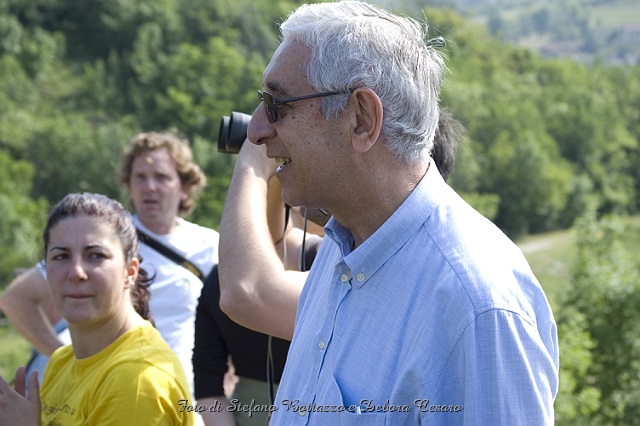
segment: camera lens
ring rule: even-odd
[[[218,152],[225,153],[227,152],[228,136],[229,128],[229,124],[230,116],[222,116],[220,124],[218,139],[218,143],[217,148],[218,148]]]
[[[230,116],[223,116],[221,120],[218,141],[218,151],[224,153],[238,153],[243,143],[246,138],[248,125],[251,118],[251,115],[233,111]]]

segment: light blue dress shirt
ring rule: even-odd
[[[445,182],[432,164],[422,181],[391,217],[365,242],[352,251],[352,234],[333,219],[327,224],[325,240],[314,263],[300,299],[293,340],[276,400],[276,408],[271,425],[501,425],[553,425],[553,403],[558,387],[559,356],[555,321],[546,297],[520,250],[501,231],[462,200]]]

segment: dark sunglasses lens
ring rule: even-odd
[[[273,95],[267,92],[264,92],[264,101],[263,101],[265,109],[266,110],[268,119],[270,123],[275,123],[277,120],[277,109]]]
[[[258,90],[259,101],[263,103],[263,107],[266,113],[268,120],[272,123],[274,122],[273,118],[274,104],[272,95],[267,92],[263,92]]]

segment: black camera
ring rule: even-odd
[[[252,116],[244,113],[233,111],[230,116],[223,116],[221,120],[218,139],[218,152],[235,154],[239,152],[243,143],[246,138],[248,125]]]

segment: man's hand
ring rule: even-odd
[[[278,165],[274,159],[267,157],[266,149],[266,145],[256,145],[247,140],[246,139],[241,148],[236,161],[236,167],[248,167],[254,170],[257,177],[263,178],[267,182],[273,178],[276,169]]]
[[[267,183],[267,218],[269,230],[274,244],[280,244],[284,238],[285,228],[285,217],[284,202],[281,195],[281,186],[278,180],[274,175],[278,165],[275,160],[267,157],[266,152],[266,145],[256,145],[252,143],[247,139],[243,144],[238,156],[236,163],[236,167],[251,169],[257,178],[262,179]]]

